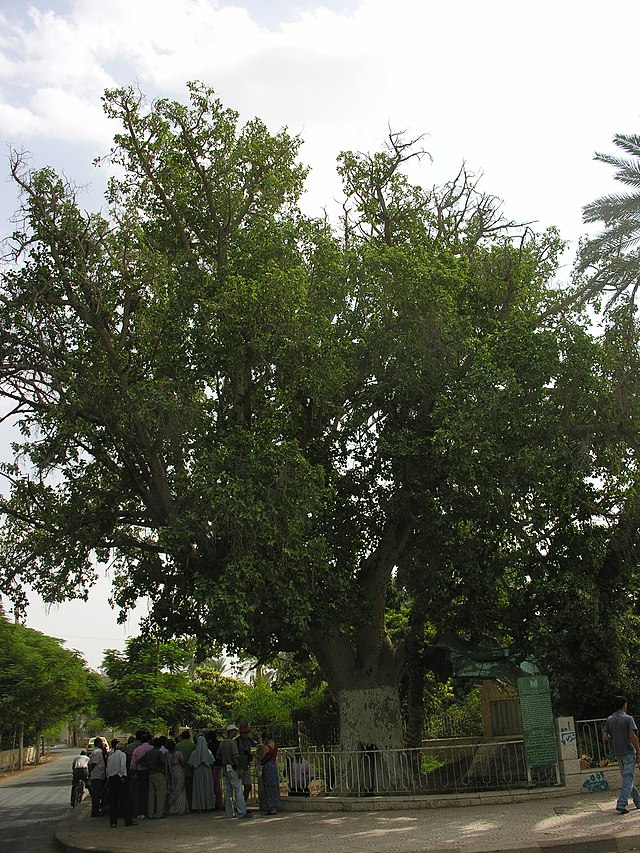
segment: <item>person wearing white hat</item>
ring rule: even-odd
[[[234,810],[233,797],[235,793],[235,808],[238,819],[251,818],[251,813],[247,811],[242,785],[240,753],[236,736],[239,728],[234,723],[228,725],[226,730],[227,736],[221,742],[218,748],[217,757],[221,760],[225,783],[225,814],[229,819],[234,817]]]

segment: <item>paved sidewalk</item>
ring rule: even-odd
[[[523,802],[409,810],[314,813],[284,812],[274,816],[255,814],[252,820],[227,820],[222,813],[195,814],[161,820],[143,820],[138,826],[110,828],[107,818],[91,819],[87,802],[57,825],[54,843],[60,853],[187,853],[210,853],[215,850],[230,853],[280,853],[291,850],[319,853],[489,853],[493,851],[519,851],[523,853],[545,850],[555,853],[612,853],[616,851],[640,851],[640,810],[619,817],[615,812],[615,792],[570,794],[546,798],[533,797]]]

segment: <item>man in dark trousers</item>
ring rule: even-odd
[[[636,763],[640,760],[640,745],[637,734],[637,727],[633,717],[627,713],[627,698],[619,695],[615,700],[615,711],[606,721],[603,728],[603,737],[606,742],[611,742],[612,750],[617,759],[622,781],[622,785],[616,805],[616,812],[621,815],[628,814],[627,804],[630,796],[636,809],[640,809],[640,793],[634,783],[634,779]]]
[[[112,750],[107,759],[106,772],[108,782],[109,814],[110,826],[117,827],[118,815],[122,815],[126,826],[136,825],[132,818],[132,808],[130,784],[127,769],[126,755],[122,746],[116,738],[111,743]]]
[[[91,786],[91,795],[92,799],[91,816],[97,817],[102,815],[104,806],[103,799],[105,793],[106,783],[106,768],[107,752],[102,740],[99,736],[94,739],[95,747],[91,754],[89,764],[89,775]]]
[[[160,738],[154,738],[152,742],[152,748],[145,752],[139,762],[139,766],[146,767],[149,772],[148,807],[148,817],[154,819],[163,819],[165,816],[164,812],[166,797],[165,755],[161,750],[162,742]]]

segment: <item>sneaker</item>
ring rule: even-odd
[[[616,813],[620,815],[625,815],[629,813],[629,810],[626,808],[616,808]]]
[[[243,814],[239,815],[238,814],[238,819],[242,819],[251,818],[252,816],[252,814],[248,811]]]

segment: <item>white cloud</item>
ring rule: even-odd
[[[541,0],[533,6],[504,0],[453,0],[446,4],[429,0],[363,0],[356,2],[297,0],[264,4],[257,0],[75,0],[64,13],[50,7],[57,0],[36,0],[22,16],[0,18],[0,141],[34,150],[34,166],[46,161],[84,182],[92,178],[87,165],[93,156],[107,151],[116,127],[104,117],[99,100],[106,86],[137,85],[149,96],[185,97],[185,81],[199,79],[213,86],[226,104],[239,110],[244,119],[259,115],[274,129],[286,125],[305,140],[302,156],[312,167],[305,208],[315,213],[339,194],[334,158],[343,149],[371,150],[383,142],[388,125],[414,137],[427,132],[426,145],[435,162],[424,161],[422,181],[443,182],[464,161],[485,175],[484,188],[505,199],[507,213],[515,218],[557,225],[574,243],[582,232],[581,205],[611,188],[611,173],[592,159],[593,150],[610,150],[613,132],[637,130],[640,110],[633,90],[636,74],[636,35],[640,21],[640,5],[623,0],[611,0],[605,8],[593,0],[578,4]],[[276,16],[286,8],[286,20]]]
[[[24,138],[39,133],[40,122],[32,110],[25,106],[16,106],[6,103],[0,103],[0,127],[10,129],[13,137]]]
[[[319,206],[323,187],[335,194],[334,161],[339,149],[376,147],[383,140],[388,123],[415,136],[425,131],[436,164],[425,172],[425,180],[443,180],[465,159],[471,167],[485,172],[487,189],[505,198],[517,217],[558,223],[575,238],[580,230],[580,206],[610,185],[611,175],[591,162],[593,149],[607,147],[614,131],[636,129],[640,111],[632,92],[640,7],[625,0],[611,0],[605,9],[593,0],[578,4],[542,0],[533,6],[500,0],[454,0],[446,4],[424,0],[367,0],[346,6],[334,0],[313,6],[311,0],[287,2],[288,19],[265,21],[266,9],[284,9],[282,2],[263,6],[260,23],[251,13],[256,3],[218,0],[76,0],[65,14],[51,9],[48,0],[37,0],[22,17],[0,20],[0,139],[19,145],[35,140],[72,147],[106,150],[116,128],[103,117],[99,99],[105,87],[134,84],[153,96],[185,97],[185,81],[198,78],[214,86],[226,104],[238,108],[244,118],[260,115],[274,128],[285,124],[305,138],[304,158],[314,167],[309,187]]]

